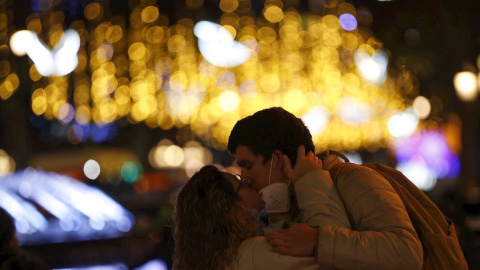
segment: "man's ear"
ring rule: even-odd
[[[276,170],[280,170],[284,171],[285,162],[284,161],[283,157],[283,153],[279,150],[278,149],[274,151],[273,156],[273,162],[272,167],[276,169]]]

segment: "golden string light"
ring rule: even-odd
[[[67,124],[74,120],[81,126],[89,123],[106,124],[125,118],[133,124],[143,122],[150,127],[166,129],[188,127],[206,143],[224,150],[229,134],[236,121],[264,108],[275,106],[281,106],[303,119],[311,129],[319,151],[329,148],[355,150],[360,148],[375,149],[384,145],[389,136],[387,122],[392,115],[405,110],[409,101],[399,89],[413,88],[411,81],[401,76],[395,77],[386,73],[386,50],[369,29],[371,15],[364,11],[358,14],[354,6],[343,1],[331,1],[325,9],[311,3],[311,12],[301,13],[294,8],[298,1],[266,1],[261,16],[255,16],[249,0],[221,0],[218,6],[224,13],[217,22],[237,41],[248,48],[250,56],[243,64],[233,67],[220,67],[208,62],[199,50],[194,30],[196,22],[191,18],[183,18],[174,23],[155,5],[155,1],[141,2],[132,7],[128,18],[108,15],[108,7],[98,2],[89,3],[84,10],[84,20],[76,20],[66,27],[62,26],[65,16],[60,10],[50,11],[49,21],[33,14],[27,18],[27,29],[38,34],[47,32],[48,43],[51,49],[67,28],[76,30],[81,38],[77,67],[71,74],[63,77],[41,77],[33,64],[28,72],[32,81],[32,112],[51,120],[57,119]],[[19,85],[18,76],[2,68],[0,90],[0,97],[7,99]],[[202,8],[204,1],[186,0],[187,8],[195,11]],[[79,139],[72,135],[68,139],[73,143],[79,143]],[[0,66],[7,67],[9,62],[0,62]]]

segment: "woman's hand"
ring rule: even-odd
[[[307,173],[311,171],[318,170],[322,170],[323,165],[321,160],[310,151],[305,156],[305,147],[302,145],[298,148],[296,164],[294,168],[292,169],[291,163],[289,159],[285,154],[283,156],[285,163],[285,170],[290,180],[294,183],[300,178]]]
[[[324,170],[328,170],[333,167],[333,166],[337,164],[342,163],[342,161],[338,158],[339,157],[333,154],[331,154],[324,158],[323,160],[323,168]]]

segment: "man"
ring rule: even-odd
[[[421,269],[423,257],[422,245],[405,209],[400,199],[391,186],[384,178],[367,168],[358,166],[353,170],[344,171],[339,177],[351,180],[345,189],[350,196],[342,198],[345,206],[352,217],[351,224],[353,229],[335,226],[324,226],[314,229],[304,224],[294,223],[289,230],[292,233],[273,233],[267,237],[276,251],[289,255],[302,256],[314,256],[319,264],[327,269]],[[290,161],[295,162],[297,154],[307,153],[315,151],[311,135],[302,120],[281,108],[270,108],[258,112],[237,122],[231,133],[228,144],[229,151],[234,154],[242,175],[255,190],[261,194],[265,201],[267,210],[268,201],[273,198],[278,200],[270,200],[276,203],[284,192],[278,184],[290,183],[292,179]],[[282,218],[288,221],[309,223],[297,215],[295,200],[292,200],[290,214],[273,211],[268,216],[275,222]],[[339,160],[328,156],[322,166],[327,169]],[[270,209],[285,210],[285,203],[276,204]],[[301,145],[305,146],[304,152],[298,150]],[[290,241],[293,234],[297,241]],[[268,187],[277,184],[275,188]]]

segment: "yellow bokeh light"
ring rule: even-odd
[[[34,16],[34,17],[29,16],[26,29],[35,32],[37,35],[41,33],[42,31],[42,25],[41,21],[38,17]]]
[[[104,123],[108,123],[112,122],[117,119],[116,118],[117,116],[116,112],[117,110],[115,101],[112,99],[104,99],[99,106],[99,117],[100,121]]]
[[[140,42],[136,42],[129,47],[128,52],[129,58],[134,61],[137,60],[139,60],[145,56],[146,50],[145,46],[144,44]]]
[[[86,103],[89,101],[90,95],[89,81],[85,78],[81,78],[76,81],[73,95],[74,103],[77,104],[81,104]]]
[[[217,3],[223,12],[218,22],[235,40],[248,48],[251,57],[241,65],[231,68],[218,67],[206,61],[200,52],[194,30],[197,19],[187,18],[175,18],[176,22],[169,22],[169,14],[162,14],[154,1],[129,1],[130,14],[128,18],[119,15],[103,20],[104,13],[110,15],[98,1],[89,4],[84,8],[85,19],[73,21],[70,27],[79,33],[81,40],[77,67],[72,75],[61,80],[41,76],[32,64],[29,71],[30,79],[35,82],[32,91],[31,107],[33,112],[50,120],[57,116],[59,108],[69,120],[72,115],[64,113],[74,107],[77,124],[85,125],[94,122],[104,124],[123,118],[131,123],[142,122],[149,127],[167,129],[189,127],[195,136],[212,146],[224,149],[230,130],[237,120],[269,107],[282,106],[299,117],[320,104],[331,115],[320,136],[314,136],[314,142],[318,148],[354,149],[360,147],[372,149],[383,144],[389,135],[385,118],[395,109],[403,109],[406,105],[403,97],[397,91],[398,87],[412,86],[405,78],[399,79],[397,75],[387,77],[383,85],[369,85],[359,72],[353,57],[356,52],[366,52],[371,56],[384,45],[365,29],[345,31],[340,25],[338,16],[345,13],[358,14],[354,6],[342,0],[332,0],[310,13],[294,9],[299,0],[267,0],[260,17],[253,12],[251,1],[222,0]],[[26,28],[42,36],[45,26],[49,28],[47,39],[51,48],[61,38],[64,30],[62,24],[66,13],[52,10],[45,19],[36,13],[27,17]],[[346,123],[336,114],[336,109],[345,97],[352,97],[370,108],[372,116],[361,125],[345,127]],[[12,62],[0,61],[0,97],[7,100],[19,87],[19,83],[7,78],[14,69]],[[204,0],[186,0],[186,7],[190,13],[200,11],[204,4]],[[68,141],[76,145],[83,135],[76,136],[73,125],[68,130]],[[358,17],[358,22],[365,28],[365,20]],[[9,17],[0,14],[0,24]],[[187,159],[180,166],[187,165]]]
[[[277,74],[266,74],[260,78],[260,85],[263,91],[270,93],[272,93],[278,91],[281,85],[280,80]]]
[[[286,42],[291,42],[297,40],[297,39],[299,36],[299,34],[297,26],[292,24],[284,24],[286,25],[282,26],[279,33],[282,39]]]
[[[87,105],[81,105],[76,108],[75,116],[75,120],[80,124],[82,125],[86,125],[89,124],[91,117],[91,108]]]
[[[14,159],[10,156],[2,149],[0,149],[0,177],[3,177],[9,174],[14,172],[15,170],[16,165]]]
[[[150,96],[142,99],[138,102],[134,103],[131,109],[132,116],[135,121],[142,121],[146,119],[150,114],[154,112],[157,106],[157,103],[154,97]]]
[[[49,43],[48,45],[53,48],[60,40],[64,33],[62,25],[58,24],[53,26],[52,26],[50,30]]]
[[[106,61],[110,60],[113,56],[113,46],[110,45],[112,44],[105,43],[101,45],[100,45],[97,50],[97,58],[101,60]]]
[[[169,51],[174,53],[182,51],[184,49],[186,45],[186,41],[184,36],[180,35],[174,35],[168,39],[168,49]]]
[[[127,104],[130,100],[130,89],[128,86],[124,85],[118,87],[115,92],[115,100],[117,103],[118,104],[122,105]]]
[[[8,75],[6,79],[5,78],[5,83],[9,82],[8,83],[8,85],[6,85],[7,90],[11,92],[14,92],[19,86],[20,82],[18,77],[17,74],[13,73],[9,75]]]
[[[123,32],[122,28],[118,25],[113,25],[107,28],[105,35],[106,42],[115,43],[122,39],[123,33]]]
[[[237,9],[239,4],[238,0],[221,0],[219,4],[220,9],[225,12],[233,12]]]
[[[33,112],[37,115],[42,115],[40,114],[46,113],[45,112],[47,108],[47,96],[45,91],[41,88],[39,88],[32,93],[32,99],[31,103],[32,103],[31,107]]]
[[[263,14],[264,16],[269,22],[276,23],[280,22],[284,17],[284,15],[283,10],[279,7],[275,5],[267,5],[263,11]]]
[[[341,35],[342,42],[342,46],[346,49],[351,50],[355,50],[358,46],[358,38],[352,33],[345,33]]]
[[[227,90],[231,88],[235,85],[236,80],[235,76],[232,72],[228,71],[221,71],[217,76],[217,80],[216,82],[218,87],[223,89]]]
[[[277,37],[275,30],[270,27],[263,27],[259,29],[257,33],[257,39],[261,41],[269,44],[275,41]]]
[[[3,78],[7,76],[10,72],[10,64],[7,60],[4,60],[0,61],[0,78]],[[2,45],[5,46],[7,45]]]
[[[186,72],[178,71],[171,74],[169,82],[170,90],[176,92],[180,92],[184,90],[188,86],[189,82],[188,76]]]
[[[158,17],[159,15],[159,11],[157,7],[153,6],[148,6],[142,10],[141,15],[142,21],[146,23],[151,23],[155,21]]]
[[[159,43],[163,40],[165,33],[164,29],[162,27],[158,26],[153,26],[148,29],[146,33],[146,40],[150,43],[155,44]]]
[[[340,25],[338,17],[337,17],[333,15],[327,15],[322,18],[322,23],[330,30],[335,31],[339,30],[341,26]]]
[[[102,16],[103,12],[103,8],[101,4],[97,3],[90,3],[85,7],[84,14],[86,19],[90,20],[94,20],[98,19]]]
[[[294,114],[299,115],[299,112],[303,109],[305,109],[306,102],[307,102],[306,98],[304,94],[301,90],[297,89],[292,89],[285,93],[283,97],[283,105],[282,107]]]
[[[202,0],[186,0],[186,3],[187,7],[192,8],[190,9],[195,9],[200,7],[203,6],[204,1]]]
[[[225,112],[236,110],[240,102],[240,98],[238,94],[236,92],[232,91],[225,91],[220,95],[218,100],[221,107],[223,111],[227,111]]]
[[[222,27],[230,33],[233,38],[235,38],[237,34],[237,32],[235,28],[233,26],[229,25],[223,25]]]
[[[337,48],[342,44],[342,39],[339,33],[335,31],[328,31],[323,34],[323,40],[326,45],[330,47]]]

